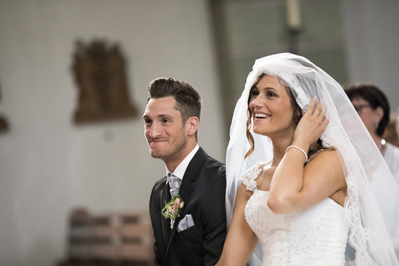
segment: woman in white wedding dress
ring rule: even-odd
[[[398,234],[399,230],[395,223],[398,211],[398,187],[392,186],[395,182],[377,149],[340,85],[326,73],[305,58],[287,53],[269,56],[256,60],[253,70],[249,75],[242,96],[238,102],[233,117],[227,154],[227,175],[226,210],[231,223],[222,254],[217,265],[246,265],[248,261],[252,265],[344,265],[347,241],[356,251],[355,265],[398,265],[391,239],[392,234]],[[381,188],[387,196],[387,208],[392,211],[390,216],[381,213],[370,187],[370,180],[377,176],[387,181]]]

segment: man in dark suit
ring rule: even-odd
[[[211,157],[197,144],[197,132],[199,125],[201,106],[200,96],[194,88],[187,83],[171,79],[160,78],[150,82],[148,103],[143,117],[145,125],[145,136],[148,142],[151,157],[162,159],[165,163],[167,175],[156,182],[153,188],[150,199],[150,213],[155,239],[154,248],[157,265],[178,266],[215,265],[221,254],[226,234],[225,193],[226,179],[224,165]],[[184,203],[177,207],[182,207],[180,216],[174,220],[163,217],[162,212],[165,205],[171,198],[171,192],[173,196],[178,195]]]

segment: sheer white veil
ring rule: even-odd
[[[371,265],[398,265],[399,247],[399,189],[382,156],[342,88],[333,78],[306,58],[288,53],[282,53],[261,58],[255,61],[252,72],[248,75],[243,93],[236,105],[230,130],[230,139],[227,150],[226,161],[227,180],[226,199],[226,210],[229,223],[232,215],[236,191],[241,182],[243,172],[259,161],[267,161],[272,158],[273,150],[270,140],[266,137],[252,133],[255,141],[255,151],[248,159],[243,159],[250,146],[246,136],[246,126],[248,115],[248,103],[249,91],[260,75],[264,74],[276,76],[290,89],[302,111],[305,112],[310,100],[315,96],[322,101],[323,110],[330,122],[321,138],[324,147],[334,146],[340,157],[347,184],[347,197],[344,204],[345,212],[350,222],[350,232],[348,238],[349,245],[356,250],[355,264],[360,266]],[[260,265],[262,257],[258,246],[250,261],[250,265]]]

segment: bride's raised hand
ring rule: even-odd
[[[310,101],[308,109],[304,115],[303,115],[298,124],[294,134],[294,139],[293,143],[298,144],[304,148],[308,149],[311,144],[316,142],[322,134],[326,128],[329,122],[325,116],[320,101],[316,105],[316,96]]]

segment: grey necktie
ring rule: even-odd
[[[177,177],[171,173],[168,173],[167,180],[169,184],[170,188],[171,197],[177,196],[179,192],[179,188],[182,180]]]

